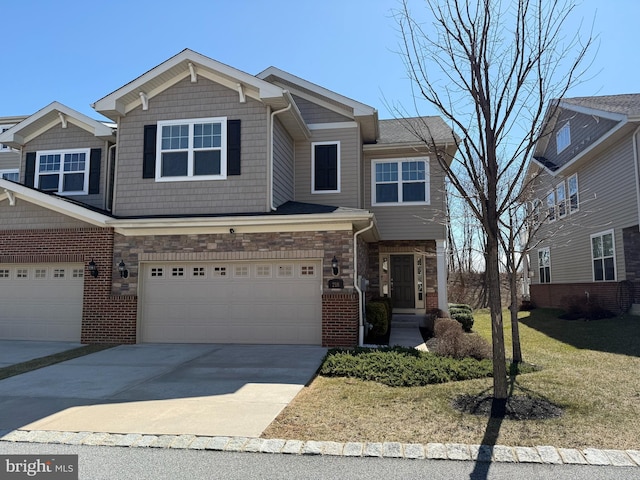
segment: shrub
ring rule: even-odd
[[[365,308],[366,320],[372,325],[371,334],[376,335],[386,335],[389,325],[389,315],[387,307],[383,302],[370,301],[366,303]]]
[[[593,320],[608,318],[616,316],[610,311],[601,306],[599,299],[596,295],[592,295],[588,298],[580,296],[564,297],[561,301],[566,305],[564,314],[559,316],[560,319],[574,320],[578,319]]]
[[[434,334],[438,341],[434,349],[434,353],[443,356],[461,359],[467,357],[471,357],[477,359],[487,359],[492,357],[492,347],[483,338],[478,335],[464,332],[461,324],[457,320],[449,319],[437,319],[434,328]]]
[[[462,360],[438,356],[411,348],[398,347],[379,349],[359,348],[352,350],[343,350],[333,349],[329,351],[320,369],[321,374],[327,376],[343,376],[378,382],[391,386],[417,386],[454,381],[488,377],[492,375],[492,366],[489,360],[478,360],[467,358]]]
[[[471,307],[469,305],[461,304],[449,304],[449,313],[452,318],[458,321],[466,332],[470,332],[473,326],[474,320]]]

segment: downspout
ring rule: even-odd
[[[363,314],[364,308],[364,300],[363,293],[358,284],[358,246],[357,239],[359,235],[373,228],[374,224],[373,220],[370,220],[370,224],[366,227],[358,231],[354,235],[354,285],[355,289],[358,294],[359,314],[359,338],[358,345],[362,346],[364,342],[364,318]]]
[[[107,148],[107,169],[105,175],[105,185],[104,189],[105,193],[104,206],[106,211],[111,211],[112,209],[113,203],[109,201],[113,198],[113,187],[111,180],[111,173],[115,166],[115,157],[112,153],[116,146],[115,142],[114,144]]]
[[[634,165],[636,181],[636,185],[637,203],[638,211],[639,231],[640,229],[640,169],[638,151],[638,146],[637,135],[640,130],[639,126],[634,132],[632,137],[633,143],[634,161]]]
[[[269,181],[268,183],[270,187],[269,198],[270,196],[270,207],[273,212],[277,209],[274,205],[274,126],[275,116],[281,113],[283,113],[291,109],[293,104],[290,100],[287,107],[271,112],[270,119],[270,125],[269,164]],[[288,91],[284,89],[283,93],[285,97],[288,97]]]

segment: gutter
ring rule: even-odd
[[[357,239],[359,235],[373,228],[374,224],[374,220],[371,220],[368,226],[358,231],[354,235],[354,287],[358,294],[359,312],[359,336],[358,345],[363,347],[364,339],[364,318],[363,314],[364,306],[364,302],[363,293],[358,284],[358,246]]]
[[[287,107],[271,112],[270,117],[270,123],[269,166],[269,182],[270,190],[269,194],[270,200],[269,204],[271,211],[275,211],[278,208],[274,206],[274,124],[275,116],[281,113],[283,113],[291,109],[293,105],[292,100],[288,91],[284,89],[283,95],[288,99],[289,103]]]

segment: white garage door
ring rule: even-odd
[[[141,334],[143,342],[229,343],[302,344],[321,344],[321,278],[320,263],[316,261],[269,261],[265,262],[195,263],[145,263],[143,270],[144,277]]]
[[[32,264],[0,265],[0,338],[6,339],[65,341],[80,341],[83,297],[84,265],[80,264]]]

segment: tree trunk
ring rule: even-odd
[[[487,235],[486,258],[487,286],[489,297],[489,304],[491,316],[492,326],[493,366],[493,376],[494,398],[499,399],[506,399],[508,396],[508,389],[506,369],[506,362],[500,289],[500,283],[498,249],[498,238],[494,235]]]
[[[515,268],[512,263],[512,271],[510,273],[510,297],[511,301],[510,310],[512,337],[513,363],[522,363],[522,356],[519,333],[518,312],[517,281],[517,275],[513,270]]]

